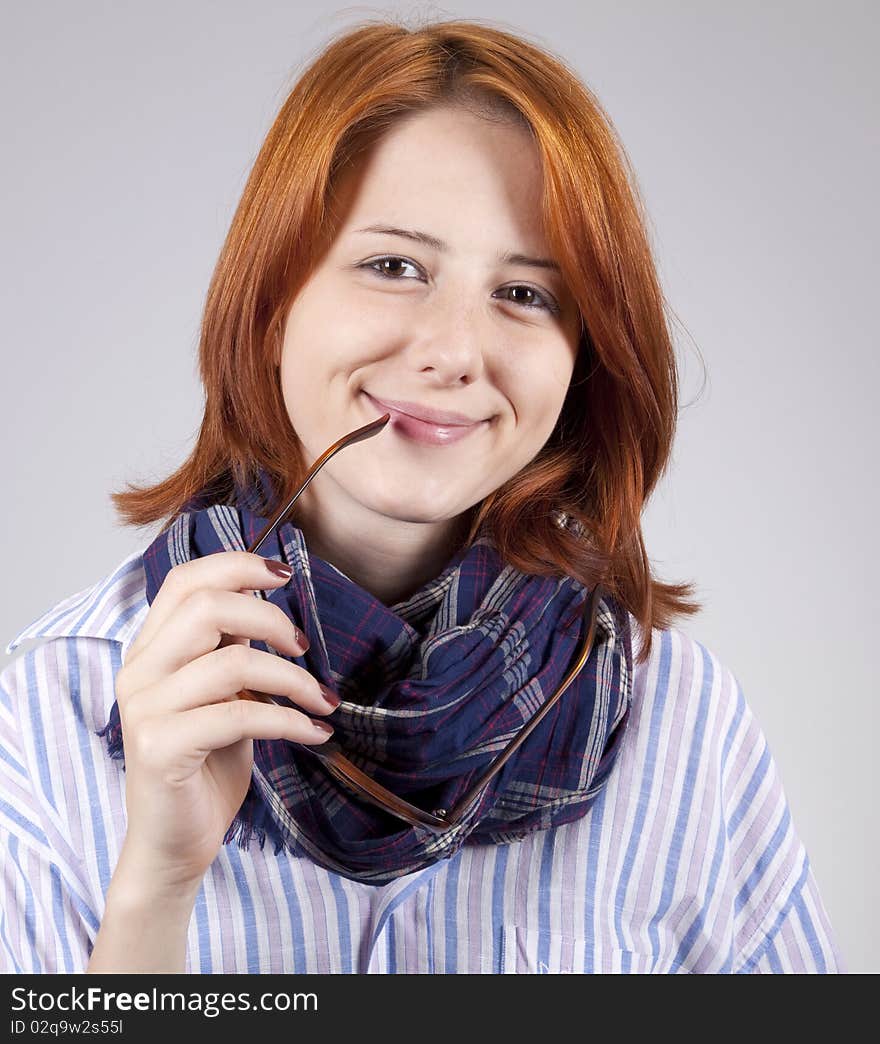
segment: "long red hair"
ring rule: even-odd
[[[402,116],[435,105],[482,97],[489,108],[506,110],[530,127],[544,167],[543,214],[547,237],[583,319],[584,332],[572,380],[557,427],[537,458],[475,508],[469,541],[485,525],[505,561],[528,573],[572,576],[591,586],[601,580],[638,620],[645,639],[636,657],[643,663],[651,648],[651,628],[667,628],[675,616],[699,612],[691,584],[667,584],[653,577],[641,530],[642,509],[669,461],[678,409],[678,381],[672,341],[634,175],[616,132],[596,98],[562,61],[522,38],[477,21],[445,21],[412,29],[390,22],[368,23],[336,37],[305,70],[282,106],[258,154],[213,273],[201,325],[198,362],[207,400],[199,434],[189,458],[165,481],[110,494],[122,522],[140,527],[162,520],[165,529],[198,493],[220,503],[264,470],[279,493],[267,512],[280,507],[309,467],[286,410],[275,365],[287,310],[332,235],[331,194],[337,176]],[[559,526],[557,512],[562,511],[576,524]]]

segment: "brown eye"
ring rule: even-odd
[[[394,255],[390,255],[364,263],[361,267],[370,270],[383,277],[395,280],[399,280],[407,268],[413,269],[416,273],[416,278],[421,278],[418,267],[412,262],[405,258]],[[411,275],[405,278],[413,278]]]
[[[503,288],[499,292],[507,300],[527,310],[545,310],[555,315],[559,314],[559,308],[555,301],[546,294],[524,284],[517,284]]]
[[[509,293],[512,295],[510,299],[518,303],[528,305],[532,305],[536,296],[535,292],[531,288],[523,286],[516,286],[509,288]]]
[[[397,275],[402,271],[405,263],[398,258],[388,258],[378,262],[385,274]]]

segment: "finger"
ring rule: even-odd
[[[331,694],[325,696],[321,685],[308,671],[271,653],[237,645],[230,645],[212,652],[186,665],[143,694],[150,700],[144,714],[181,712],[214,703],[237,699],[242,689],[284,697],[310,713],[324,715],[332,713],[339,704],[339,698]]]
[[[308,642],[280,607],[264,600],[228,591],[200,589],[177,606],[138,657],[126,665],[126,685],[130,693],[157,683],[190,662],[218,648],[224,635],[229,635],[262,641],[291,656],[300,657],[308,647]]]
[[[250,645],[250,639],[243,637],[225,634],[221,637],[218,648],[222,648],[233,644],[243,645],[249,647]]]
[[[244,551],[225,551],[214,553],[174,566],[167,574],[151,605],[146,619],[138,635],[127,651],[126,664],[130,663],[152,640],[174,610],[198,589],[224,590],[234,592],[245,590],[274,590],[287,583],[288,579],[273,573],[267,564],[272,560]]]
[[[196,708],[168,719],[170,726],[163,735],[167,743],[165,758],[167,764],[189,757],[196,753],[204,757],[213,750],[222,749],[243,739],[262,740],[284,739],[310,745],[318,745],[330,738],[334,729],[326,722],[313,722],[304,714],[296,710],[276,705],[237,701]]]

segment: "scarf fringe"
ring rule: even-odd
[[[289,831],[283,829],[276,819],[271,814],[267,805],[260,799],[252,783],[241,806],[223,838],[223,845],[236,843],[240,849],[245,850],[256,841],[262,851],[267,842],[272,843],[276,857],[285,848],[296,854]]]
[[[124,761],[124,748],[121,722],[118,710],[118,706],[114,701],[107,724],[95,733],[100,738],[105,740],[109,755],[112,759]]]

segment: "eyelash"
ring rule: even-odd
[[[511,303],[519,306],[527,310],[546,310],[554,315],[559,315],[559,308],[555,301],[547,294],[527,284],[513,284],[502,289],[508,290],[516,288],[528,289],[541,303],[540,305],[533,303],[525,303],[507,299]],[[385,255],[360,264],[358,267],[373,271],[383,279],[396,280],[401,277],[387,274],[377,267],[383,262],[391,260],[400,261],[410,265],[421,273],[421,267],[409,259],[400,255]]]

